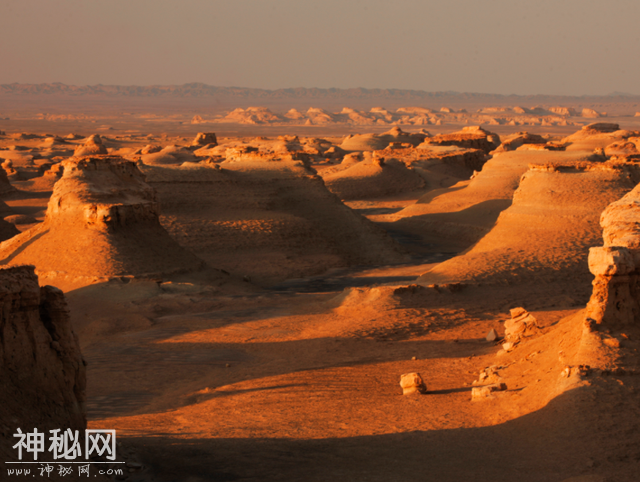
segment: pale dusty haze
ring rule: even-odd
[[[3,38],[0,50],[0,84],[61,82],[75,85],[98,84],[139,85],[201,82],[213,85],[273,89],[294,87],[347,88],[353,87],[520,94],[594,95],[615,92],[640,94],[637,79],[640,74],[638,61],[640,2],[627,0],[602,1],[590,0],[537,1],[503,0],[484,1],[360,0],[238,0],[232,1],[198,0],[164,1],[0,0],[0,29]]]

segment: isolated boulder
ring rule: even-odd
[[[516,343],[521,339],[534,333],[537,329],[537,320],[528,312],[523,308],[516,308],[511,310],[510,309],[511,318],[505,322],[504,326],[505,330],[505,342]]]
[[[400,385],[403,390],[403,395],[407,395],[411,394],[416,393],[424,394],[428,390],[420,374],[418,373],[409,373],[401,375]]]

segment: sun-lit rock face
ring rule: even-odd
[[[604,370],[616,370],[624,356],[634,358],[638,355],[630,352],[627,341],[629,337],[637,339],[639,327],[640,311],[640,227],[640,188],[636,187],[620,199],[610,204],[602,213],[600,220],[603,235],[604,245],[590,248],[588,259],[589,270],[594,277],[591,296],[582,317],[583,322],[579,348],[576,363],[595,369]]]
[[[40,432],[56,429],[84,430],[86,426],[85,395],[86,378],[85,367],[80,350],[78,340],[73,331],[64,294],[59,289],[49,286],[40,287],[32,265],[0,269],[0,306],[2,310],[0,327],[0,425],[7,439],[20,427],[25,433],[37,427]],[[17,459],[17,452],[12,450],[10,445],[2,443],[0,447],[0,456],[5,461]]]
[[[636,187],[621,199],[611,204],[603,211],[600,221],[603,231],[604,246],[591,248],[589,255],[589,269],[594,276],[592,296],[587,307],[587,316],[596,326],[601,325],[609,329],[627,326],[635,323],[640,313],[640,286],[638,286],[640,261],[640,188]]]
[[[45,275],[93,279],[126,275],[138,276],[196,269],[202,262],[179,246],[166,232],[159,223],[159,209],[154,189],[145,182],[145,178],[134,163],[114,156],[100,158],[86,157],[63,161],[64,172],[54,188],[44,222],[0,245],[0,256],[3,264],[34,263],[39,274]]]
[[[478,126],[468,126],[457,132],[450,134],[445,134],[427,138],[423,141],[427,145],[450,146],[456,146],[465,148],[478,149],[489,152],[497,148],[500,144],[500,139],[497,135],[485,130]]]

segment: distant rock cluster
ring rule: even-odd
[[[402,107],[392,111],[379,107],[373,107],[368,112],[347,107],[338,112],[331,112],[325,109],[311,107],[302,112],[294,108],[284,113],[276,113],[266,107],[256,106],[255,107],[237,108],[224,115],[213,117],[194,116],[191,122],[195,124],[212,123],[232,123],[254,125],[304,125],[308,126],[347,125],[369,126],[392,125],[411,125],[415,126],[440,125],[451,123],[465,123],[493,125],[537,125],[542,126],[573,125],[572,118],[593,118],[606,117],[606,113],[587,108],[578,113],[574,108],[555,106],[546,108],[540,107],[529,108],[521,107],[505,107],[483,108],[472,114],[463,109],[457,110],[446,106],[438,110],[422,107]]]

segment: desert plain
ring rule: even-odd
[[[262,99],[254,93],[227,95],[227,104],[202,105],[198,97],[109,97],[108,93],[68,92],[55,84],[34,93],[25,87],[3,86],[0,119],[0,242],[2,315],[0,330],[0,460],[16,460],[12,436],[17,426],[49,428],[73,427],[117,430],[119,480],[141,481],[539,481],[592,482],[637,481],[640,475],[640,186],[640,101],[636,98],[595,99],[529,99],[449,97],[407,100],[378,98]]]

